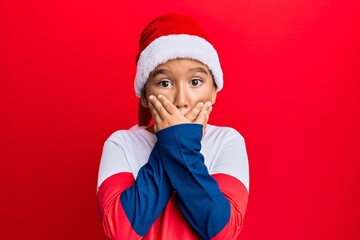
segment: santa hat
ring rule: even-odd
[[[212,73],[215,82],[217,86],[217,91],[221,90],[223,86],[223,75],[217,52],[211,44],[207,35],[203,30],[191,17],[172,13],[173,14],[162,15],[151,22],[142,32],[139,44],[139,51],[137,57],[137,68],[134,86],[136,95],[140,98],[141,92],[150,74],[157,66],[170,60],[180,58],[187,58],[196,60],[206,65]]]

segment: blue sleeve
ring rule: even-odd
[[[156,143],[149,157],[148,163],[141,168],[135,181],[134,185],[124,191],[120,197],[120,200],[125,213],[134,230],[138,235],[143,236],[146,234],[151,226],[156,220],[165,207],[171,196],[174,190],[171,186],[160,161],[158,144]]]
[[[204,162],[204,158],[200,151],[201,147],[202,129],[203,126],[199,124],[180,124],[162,130],[157,133],[158,142],[157,142],[160,153],[160,159],[169,180],[176,193],[179,207],[189,223],[203,239],[210,239],[220,232],[228,222],[230,217],[230,203],[220,191],[216,181],[209,174]]]

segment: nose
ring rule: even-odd
[[[174,99],[174,104],[178,109],[182,110],[186,110],[190,106],[189,99],[189,93],[186,88],[187,87],[179,87],[175,90]]]

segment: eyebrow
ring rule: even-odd
[[[162,74],[167,75],[165,74],[170,72],[169,71],[165,69],[159,69],[157,70],[151,74],[151,78],[153,78],[160,74]]]
[[[170,71],[166,69],[159,69],[155,71],[151,74],[151,78],[155,78],[157,75],[162,74],[166,75],[170,73]],[[191,68],[190,71],[193,72],[198,72],[203,73],[207,75],[208,75],[208,74],[206,70],[200,67],[195,67],[197,68]]]
[[[200,72],[205,74],[208,75],[207,70],[206,72],[203,68],[199,67],[194,68],[190,69],[191,72]]]

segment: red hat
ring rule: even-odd
[[[139,98],[141,96],[141,92],[151,72],[159,65],[168,61],[169,60],[179,58],[190,58],[201,62],[207,66],[212,73],[217,87],[217,91],[221,90],[223,86],[223,75],[218,55],[215,49],[210,43],[206,34],[203,30],[191,17],[172,13],[173,14],[162,15],[151,22],[142,32],[139,44],[139,51],[137,57],[137,68],[134,86],[136,94]]]

